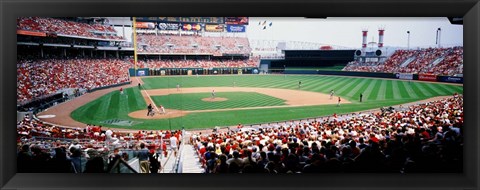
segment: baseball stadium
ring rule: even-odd
[[[327,27],[329,21],[343,24],[346,20],[294,18],[289,19],[250,17],[19,17],[17,21],[17,171],[23,173],[51,172],[58,173],[326,173],[375,172],[398,173],[435,172],[462,173],[463,139],[463,65],[462,24],[451,24],[447,18],[434,19],[428,35],[410,39],[415,32],[423,35],[420,27],[399,32],[400,21],[381,20],[382,26],[375,23],[374,27]],[[320,37],[319,41],[307,35],[315,27],[332,32],[332,37]],[[422,44],[418,38],[434,38]],[[414,24],[409,18],[404,23]],[[431,25],[423,25],[429,31]],[[389,33],[389,27],[396,30]]]

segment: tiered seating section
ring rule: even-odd
[[[374,113],[351,114],[326,118],[322,120],[295,124],[294,122],[277,125],[271,125],[260,128],[232,130],[209,134],[196,133],[192,135],[192,140],[202,163],[207,173],[250,173],[254,172],[271,173],[307,173],[318,172],[322,173],[353,172],[406,172],[461,172],[463,116],[463,96],[456,94],[452,97],[427,103],[410,106],[393,112],[389,111]]]
[[[194,35],[169,35],[141,34],[137,34],[137,40],[138,46],[137,48],[140,53],[168,53],[191,54],[239,54],[250,55],[251,49],[247,38],[235,37],[214,37]]]
[[[88,125],[84,128],[66,128],[42,123],[27,116],[21,121],[17,122],[17,135],[18,149],[17,166],[18,172],[36,172],[47,173],[51,172],[64,173],[100,173],[107,172],[114,162],[116,158],[128,161],[132,157],[136,157],[141,149],[140,145],[145,143],[145,149],[151,158],[162,149],[162,153],[166,154],[168,150],[166,148],[171,137],[181,139],[181,131],[153,131],[123,132],[113,130],[99,126]],[[123,152],[114,152],[114,149],[123,150]]]
[[[463,47],[453,47],[451,48],[431,48],[416,50],[398,50],[383,63],[371,63],[367,64],[356,62],[349,63],[343,70],[346,71],[380,72],[389,73],[407,73],[424,74],[445,75],[450,76],[463,73]],[[406,65],[402,66],[402,64],[412,57],[413,61]],[[437,59],[444,59],[436,64],[434,64]]]
[[[259,63],[259,58],[250,58],[252,59],[240,60],[188,60],[190,59],[184,60],[155,60],[139,61],[137,65],[141,68],[231,68],[258,67]]]
[[[67,88],[82,88],[86,90],[123,83],[130,81],[127,70],[131,67],[131,63],[117,59],[38,59],[32,60],[20,59],[17,64],[17,102],[23,102],[55,93],[59,90]]]
[[[52,33],[74,36],[81,37],[85,37],[101,39],[119,40],[123,40],[124,38],[116,35],[116,31],[113,27],[99,24],[90,24],[59,19],[54,18],[36,17],[21,17],[17,19],[17,30],[23,30],[39,32]]]

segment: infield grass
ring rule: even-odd
[[[222,109],[235,108],[256,107],[273,106],[277,106],[286,105],[284,100],[266,95],[258,93],[252,92],[216,92],[216,98],[227,98],[226,101],[211,102],[203,101],[204,98],[211,99],[211,93],[198,93],[176,94],[172,94],[164,96],[151,96],[156,105],[162,105],[167,108],[171,109],[184,110],[201,110]]]

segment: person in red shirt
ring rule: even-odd
[[[341,106],[340,105],[341,99],[342,98],[338,97],[338,100],[337,107]]]
[[[120,94],[124,95],[123,94],[123,88],[120,88],[119,92],[120,90]]]

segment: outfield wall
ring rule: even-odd
[[[130,68],[129,71],[130,76],[159,76],[182,75],[213,75],[236,74],[259,74],[259,67],[247,67],[245,68],[189,68],[144,68],[136,69],[136,73],[134,68]]]
[[[342,71],[337,71],[315,70],[287,70],[283,74],[317,74],[324,75],[347,76],[367,77],[378,78],[398,79],[407,80],[414,80],[427,81],[438,82],[455,83],[459,83],[463,84],[463,77],[451,76],[443,76],[433,75],[419,74],[397,73],[382,73],[364,72]]]

